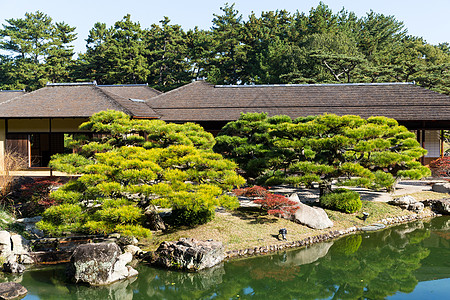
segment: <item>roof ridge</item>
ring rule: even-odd
[[[38,88],[40,89],[37,89],[28,93],[25,93],[21,95],[19,95],[16,97],[14,97],[5,101],[1,102],[0,101],[0,105],[6,104],[18,99],[22,97],[27,96],[33,94],[42,89],[42,88]],[[46,87],[42,87],[44,88]]]
[[[102,85],[98,85],[96,86],[103,87],[115,87],[132,86],[148,86],[148,83],[143,83],[145,84],[116,84]]]
[[[184,85],[164,93],[162,92],[158,95],[154,97],[147,100],[146,102],[147,102],[148,104],[151,99],[153,101],[162,96],[169,95],[173,93],[174,92],[182,90],[195,84],[206,84],[210,86],[212,86],[213,85],[209,83],[204,80],[195,80],[190,83]],[[151,107],[150,104],[149,106]]]
[[[94,86],[95,89],[99,91],[103,94],[112,102],[124,110],[124,112],[125,112],[130,115],[134,115],[132,112],[121,103],[114,99],[116,97],[126,100],[128,100],[127,99],[118,95],[114,93],[105,91],[97,86]]]
[[[313,84],[270,84],[248,85],[214,85],[214,88],[242,88],[263,87],[295,87],[318,86],[373,86],[377,85],[381,86],[392,85],[415,85],[415,82],[386,82],[384,83],[335,83]]]
[[[92,82],[73,82],[59,83],[55,83],[47,82],[46,86],[79,86],[92,85],[96,86],[97,84],[95,80]]]

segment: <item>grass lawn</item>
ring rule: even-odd
[[[286,228],[288,233],[287,238],[291,241],[297,241],[309,236],[313,236],[335,230],[345,229],[354,226],[360,226],[373,223],[385,218],[414,214],[412,212],[381,202],[363,201],[362,209],[358,212],[353,214],[348,214],[330,210],[326,210],[329,217],[335,224],[332,228],[321,230],[315,230],[288,220],[275,217],[264,213],[259,208],[240,208],[234,211],[221,212],[217,212],[214,220],[206,224],[191,228],[178,228],[164,233],[160,232],[154,233],[152,238],[147,240],[142,247],[145,250],[156,250],[160,243],[164,241],[173,241],[183,237],[204,240],[212,239],[221,242],[226,246],[226,250],[237,250],[260,246],[268,246],[283,242],[277,240],[277,236],[279,229]],[[449,195],[432,192],[421,192],[412,194],[418,200],[443,198]],[[366,212],[370,215],[365,222],[361,218],[362,212]],[[425,211],[430,211],[427,207]]]

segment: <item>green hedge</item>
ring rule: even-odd
[[[330,193],[324,195],[320,197],[320,202],[321,206],[329,209],[341,211],[347,213],[353,213],[361,209],[362,204],[359,193],[343,188],[339,188]]]

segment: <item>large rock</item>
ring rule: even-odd
[[[72,255],[68,269],[69,280],[70,279],[75,282],[87,283],[94,286],[111,284],[116,281],[134,276],[135,276],[139,273],[131,267],[126,265],[132,260],[132,253],[126,253],[122,254],[119,246],[114,243],[99,243],[97,244],[86,244],[78,246]]]
[[[450,215],[450,198],[444,198],[446,199],[434,200],[430,200],[426,201],[430,204],[432,210],[437,213],[441,214]]]
[[[413,197],[408,195],[407,195],[397,198],[396,198],[388,202],[390,204],[395,206],[399,206],[400,208],[410,210],[416,212],[421,212],[424,208],[424,204],[418,201]]]
[[[450,193],[450,183],[435,183],[434,185],[433,183],[432,189],[433,191],[441,193]]]
[[[28,293],[27,289],[20,284],[13,282],[3,282],[5,283],[0,283],[0,299],[4,300],[15,299],[23,296]]]
[[[29,252],[30,250],[30,244],[28,240],[24,238],[20,235],[15,234],[11,234],[7,231],[0,231],[0,255],[4,258],[9,262],[18,262],[24,264],[31,264],[35,262],[31,257]]]
[[[11,262],[9,261],[3,264],[3,271],[8,273],[19,274],[23,273],[25,270],[25,266],[16,262]]]
[[[325,211],[321,208],[315,207],[311,207],[305,204],[299,203],[298,205],[300,208],[294,213],[294,217],[295,221],[299,223],[307,226],[314,229],[323,229],[328,228],[333,226],[333,222],[329,219]]]
[[[224,247],[221,242],[213,241],[201,241],[189,238],[181,238],[179,241],[163,242],[158,248],[154,254],[152,261],[153,264],[167,268],[196,271],[211,267],[223,261],[225,257]]]
[[[144,223],[145,227],[150,228],[150,229],[155,231],[162,230],[162,231],[166,230],[166,226],[160,215],[155,211],[150,209],[147,209],[144,213]]]

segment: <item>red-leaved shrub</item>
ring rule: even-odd
[[[282,195],[267,193],[262,199],[258,199],[253,201],[254,203],[261,204],[261,208],[265,210],[272,215],[279,215],[286,216],[290,217],[290,215],[294,214],[298,207],[296,202],[288,199],[288,198]]]
[[[268,193],[267,189],[264,188],[260,186],[254,185],[256,186],[246,188],[236,189],[233,190],[234,194],[238,196],[251,197],[266,197],[264,196]]]
[[[288,198],[282,195],[276,194],[271,193],[264,188],[260,186],[254,186],[249,188],[235,189],[233,192],[238,196],[251,197],[258,198],[252,201],[262,206],[260,207],[269,214],[278,216],[290,219],[295,212],[299,208],[296,202],[288,199]]]
[[[430,169],[431,169],[434,176],[449,177],[450,177],[450,157],[445,156],[437,159],[433,161],[429,164]]]

